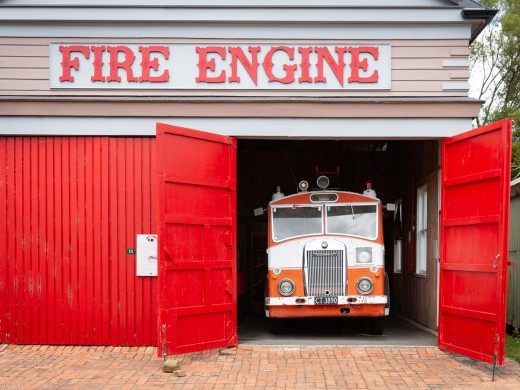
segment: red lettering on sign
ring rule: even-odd
[[[79,70],[79,61],[78,57],[71,59],[71,53],[76,52],[81,53],[87,60],[90,54],[88,46],[78,45],[72,46],[59,46],[59,50],[62,54],[62,63],[61,61],[62,69],[62,74],[59,78],[60,83],[65,81],[69,82],[73,82],[75,78],[71,75],[70,70],[71,68],[77,71]]]
[[[244,52],[241,47],[228,47],[228,50],[231,55],[231,75],[228,79],[228,82],[234,82],[239,83],[241,79],[238,75],[237,68],[237,64],[239,60],[242,65],[256,86],[258,85],[257,80],[258,56],[258,52],[260,51],[260,47],[256,46],[249,46],[248,50],[251,54],[251,61],[248,60]]]
[[[385,86],[389,85],[388,51],[383,48],[380,61],[380,46],[335,46],[331,45],[313,46],[281,46],[262,45],[204,46],[188,45],[173,49],[174,45],[167,44],[147,46],[136,44],[109,45],[94,44],[74,45],[51,44],[52,51],[51,64],[56,63],[61,58],[61,74],[52,70],[51,75],[51,85],[56,86],[58,81],[66,88],[102,87],[106,83],[122,83],[127,89],[131,83],[171,83],[170,76],[175,72],[175,82],[168,85],[173,88],[193,88],[198,83],[209,83],[225,85],[229,88],[270,88],[272,83],[284,84],[274,88],[347,88],[350,83],[380,83]],[[383,81],[379,81],[379,69],[383,72]],[[195,56],[199,57],[197,64],[185,62],[195,60]],[[366,85],[369,90],[380,86]],[[138,87],[154,88],[151,84]],[[114,89],[115,85],[105,86]]]
[[[225,81],[226,76],[225,71],[221,71],[220,75],[215,77],[211,77],[207,76],[207,70],[214,72],[216,67],[215,59],[211,58],[209,61],[206,56],[210,53],[214,53],[219,55],[224,61],[226,57],[226,51],[224,47],[214,46],[210,46],[208,47],[196,47],[196,51],[199,55],[199,60],[198,64],[199,74],[195,81],[198,83],[204,82],[209,83],[221,83]]]
[[[367,57],[360,61],[359,58],[360,54],[364,53],[372,55],[375,60],[378,60],[379,52],[378,47],[358,46],[360,47],[348,47],[348,52],[350,52],[352,57],[350,67],[351,65],[351,75],[348,79],[349,83],[353,82],[366,83],[378,83],[378,70],[375,70],[370,76],[364,77],[359,76],[359,68],[367,72],[368,66],[368,62]]]
[[[318,72],[317,76],[314,81],[319,82],[326,83],[326,78],[324,75],[324,59],[328,64],[335,75],[341,86],[344,86],[344,74],[345,62],[344,55],[347,50],[346,47],[335,47],[335,51],[338,57],[337,63],[327,47],[315,47],[314,50],[318,55],[318,60],[317,64]]]
[[[141,64],[142,70],[142,75],[140,78],[140,82],[165,82],[169,80],[169,71],[167,68],[160,76],[150,76],[150,69],[157,71],[159,68],[159,63],[158,58],[151,59],[150,56],[151,53],[160,53],[167,60],[169,57],[170,52],[168,47],[164,46],[151,46],[147,47],[139,46],[139,50],[142,54],[142,60]]]
[[[94,72],[92,76],[91,77],[91,81],[96,82],[94,81],[105,82],[106,78],[102,75],[103,57],[102,59],[103,54],[106,50],[106,46],[91,46],[90,49],[94,54],[94,59],[93,64]]]
[[[301,75],[298,79],[298,82],[301,83],[305,82],[306,83],[312,83],[312,78],[311,78],[309,73],[310,67],[310,55],[313,51],[313,47],[301,47],[297,49],[299,50],[298,51],[301,55],[301,61],[300,65],[301,69]]]
[[[285,77],[278,77],[274,75],[273,70],[273,63],[272,59],[274,55],[277,51],[281,51],[285,52],[290,60],[294,60],[294,48],[285,46],[273,46],[266,55],[264,59],[263,66],[265,72],[268,77],[268,82],[279,82],[285,84],[289,84],[295,81],[294,73],[298,66],[294,64],[292,65],[284,64],[283,67],[286,73]]]
[[[110,54],[110,73],[107,79],[108,82],[121,82],[121,78],[118,74],[118,69],[124,69],[126,72],[128,82],[138,82],[137,78],[133,76],[133,72],[131,67],[134,60],[135,60],[135,56],[133,52],[129,47],[123,46],[108,46],[107,49]],[[119,61],[119,53],[124,53],[124,60]]]

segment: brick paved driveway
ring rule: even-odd
[[[175,377],[160,370],[162,359],[157,357],[155,348],[41,346],[12,346],[2,345],[0,349],[0,389],[66,389],[143,388],[196,389],[318,389],[413,388],[471,388],[475,389],[504,388],[520,389],[520,365],[508,359],[504,367],[497,367],[495,382],[491,382],[492,366],[472,361],[432,347],[379,348],[373,347],[273,347],[240,345],[236,348],[208,351],[179,356],[187,376]]]

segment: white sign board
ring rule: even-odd
[[[149,234],[138,234],[137,237],[136,276],[157,276],[157,235]]]
[[[63,89],[142,89],[255,90],[378,90],[391,88],[391,45],[385,44],[342,43],[330,44],[293,44],[289,43],[267,44],[239,44],[233,43],[193,44],[65,43],[50,43],[50,88]]]

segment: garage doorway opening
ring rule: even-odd
[[[270,332],[264,308],[265,284],[267,272],[267,215],[253,216],[254,208],[265,208],[278,188],[286,195],[296,194],[300,180],[308,181],[311,188],[315,186],[317,176],[322,172],[338,172],[333,184],[340,190],[361,193],[366,189],[366,181],[370,180],[383,204],[398,203],[397,211],[385,212],[383,223],[385,242],[385,267],[390,279],[391,312],[404,316],[434,331],[437,325],[437,254],[439,197],[438,193],[439,157],[439,142],[435,140],[277,140],[239,139],[237,155],[237,260],[239,341],[244,334],[251,343],[257,334],[259,338]],[[334,336],[340,327],[342,335],[354,335],[363,331],[364,323],[358,319],[333,318],[292,319],[284,336],[284,340],[293,335],[312,332]],[[426,209],[430,217],[426,231],[427,239],[426,269],[416,273],[416,258],[415,237],[417,189],[426,186],[428,192]],[[390,317],[390,329],[401,328],[408,332],[406,323]],[[427,343],[435,344],[434,336]]]

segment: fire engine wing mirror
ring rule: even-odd
[[[257,208],[255,209],[254,210],[254,216],[259,216],[264,214],[265,210],[264,208]]]
[[[395,211],[396,209],[396,205],[393,203],[388,203],[385,207],[387,211]]]

